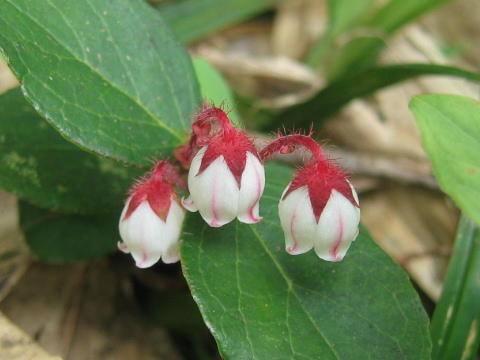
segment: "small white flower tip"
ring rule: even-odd
[[[156,257],[152,257],[148,258],[144,253],[142,257],[140,260],[135,259],[135,257],[133,258],[137,261],[135,261],[135,265],[139,268],[147,268],[152,266],[157,263],[160,259],[160,256]]]
[[[124,243],[120,241],[118,241],[117,244],[118,249],[124,253],[128,254],[129,252],[130,254],[130,251],[127,245]]]
[[[255,216],[254,214],[250,213],[245,216],[246,215],[240,214],[238,216],[238,220],[243,223],[248,224],[254,224],[261,221],[263,217],[259,216]]]
[[[181,202],[182,206],[186,209],[191,212],[195,212],[198,211],[198,208],[195,203],[191,196],[189,196],[186,200],[185,197],[182,197]]]
[[[209,222],[209,225],[212,227],[217,228],[222,226],[223,224],[219,222],[215,217],[214,219]]]
[[[285,246],[287,247],[285,249],[287,253],[291,255],[295,255],[299,254],[298,251],[298,247],[294,246],[293,247],[289,246]]]

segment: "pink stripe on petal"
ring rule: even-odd
[[[142,252],[142,260],[140,262],[136,262],[136,266],[140,268],[144,267],[145,262],[146,264],[147,258],[147,254],[144,252]]]
[[[330,251],[331,256],[332,254],[333,260],[331,261],[340,261],[343,259],[338,257],[338,250],[342,242],[344,233],[344,224],[341,212],[339,212],[339,220],[338,218],[339,223],[339,227],[338,240]]]
[[[217,219],[215,217],[210,223],[209,225],[212,227],[220,227],[221,225]]]
[[[248,215],[253,222],[258,222],[263,218],[260,216],[256,216],[253,212],[257,206],[257,205],[260,200],[260,196],[262,196],[260,181],[260,176],[258,172],[257,168],[255,168],[255,172],[256,178],[255,177],[257,188],[257,196],[253,204],[253,205],[248,212]]]
[[[249,217],[253,224],[254,223],[258,222],[263,218],[261,217],[256,217],[253,212],[255,207],[256,206],[252,207],[249,211]]]
[[[211,209],[213,217],[213,219],[210,224],[210,226],[215,227],[219,227],[218,214],[218,212],[216,208],[217,202],[218,190],[217,188],[218,176],[215,176],[214,179],[212,195],[211,204]]]
[[[260,199],[262,193],[261,190],[261,182],[260,175],[258,169],[255,165],[253,165],[255,170],[256,190],[256,198],[252,206],[249,211],[249,215],[250,219],[254,222],[257,222],[261,220],[261,217],[257,217],[254,215],[254,211]]]
[[[295,229],[295,222],[297,215],[297,210],[298,206],[297,204],[293,213],[290,226],[290,231],[292,238],[294,241],[294,246],[292,247],[287,247],[286,250],[289,254],[295,254],[295,253],[298,248],[298,242],[294,233],[295,232],[294,227]]]

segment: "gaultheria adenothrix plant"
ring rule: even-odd
[[[119,229],[123,242],[118,244],[120,250],[127,253],[131,253],[136,262],[136,266],[143,268],[153,266],[161,257],[164,263],[173,263],[179,261],[180,257],[179,248],[179,239],[183,220],[186,213],[180,203],[180,199],[172,185],[180,183],[180,178],[173,166],[165,161],[159,161],[151,173],[137,183],[131,190],[131,194],[127,201],[120,218]]]
[[[341,261],[358,233],[360,211],[357,194],[343,172],[335,162],[326,158],[321,148],[310,136],[295,134],[278,137],[258,153],[253,143],[244,132],[235,128],[223,110],[213,106],[204,106],[193,123],[189,143],[177,149],[175,156],[185,167],[189,167],[188,178],[189,197],[180,201],[173,186],[181,184],[181,176],[174,167],[165,161],[160,161],[149,176],[138,183],[132,190],[120,220],[120,233],[124,242],[118,246],[122,251],[131,252],[139,267],[149,267],[161,258],[166,263],[179,261],[179,240],[185,208],[190,211],[199,211],[203,219],[212,227],[219,227],[231,222],[236,216],[241,222],[251,224],[260,221],[259,210],[259,201],[265,187],[265,174],[262,160],[276,153],[287,153],[299,145],[307,148],[313,155],[304,168],[299,171],[285,190],[279,204],[280,221],[285,235],[286,251],[294,255],[304,253],[313,247],[320,258],[329,261]]]
[[[190,211],[199,211],[204,220],[212,227],[219,227],[231,222],[236,216],[242,223],[257,223],[261,218],[259,214],[259,201],[265,187],[265,174],[263,165],[259,158],[253,143],[245,133],[235,128],[223,110],[216,107],[204,107],[194,123],[190,151],[193,151],[192,147],[201,147],[191,161],[188,177],[188,187],[191,195],[186,199],[182,199],[183,206]],[[207,135],[206,131],[211,129],[210,123],[219,124],[219,130],[212,135]]]
[[[278,152],[283,153],[293,150],[297,144],[308,149],[313,155],[310,161],[295,176],[284,192],[279,203],[279,214],[281,225],[285,235],[286,251],[291,254],[301,254],[313,248],[319,257],[328,261],[341,261],[345,255],[350,245],[358,235],[358,226],[360,219],[360,211],[357,194],[343,172],[334,161],[326,158],[319,144],[306,135],[293,134],[280,137],[264,148],[260,153],[261,158],[265,158]]]

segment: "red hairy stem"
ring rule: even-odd
[[[294,149],[294,147],[299,145],[304,147],[308,149],[312,154],[316,162],[326,161],[326,158],[320,145],[314,140],[310,136],[298,134],[291,134],[280,137],[269,144],[259,152],[259,156],[263,161],[267,158],[272,156],[277,153],[285,153],[289,152]]]
[[[187,190],[187,186],[185,181],[180,174],[177,168],[171,164],[167,161],[160,161],[155,167],[152,173],[152,178],[156,181],[162,181],[169,184],[173,185],[180,189]]]
[[[225,112],[220,108],[212,106],[204,107],[201,112],[196,118],[197,120],[194,125],[196,124],[203,125],[209,121],[214,121],[218,122],[222,129],[225,135],[230,134],[234,128]]]
[[[204,104],[200,113],[201,114],[196,115],[196,119],[192,126],[192,130],[188,144],[182,145],[174,151],[174,155],[179,162],[187,168],[189,167],[197,148],[205,145],[210,137],[211,126],[210,122],[216,122],[221,126],[224,138],[231,139],[235,129],[232,125],[226,113],[220,108]]]

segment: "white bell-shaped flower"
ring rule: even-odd
[[[144,268],[152,266],[161,259],[166,263],[173,263],[180,260],[179,243],[183,221],[185,216],[185,209],[180,205],[179,198],[174,189],[172,184],[176,182],[179,177],[174,167],[165,161],[160,161],[151,173],[136,184],[132,190],[120,217],[119,226],[120,235],[123,241],[118,243],[119,249],[126,253],[131,253],[136,263],[136,267]]]
[[[321,259],[329,261],[341,261],[352,243],[357,237],[360,218],[360,211],[357,194],[350,184],[352,195],[357,204],[354,204],[337,190],[332,189],[330,196],[317,221],[313,209],[312,202],[310,198],[308,186],[303,186],[291,191],[286,197],[285,195],[290,187],[290,184],[285,190],[279,205],[279,214],[282,228],[284,232],[286,244],[286,251],[293,255],[305,253],[313,247],[316,253]]]
[[[203,159],[208,147],[204,146],[196,154],[192,161],[188,177],[188,184],[190,195],[188,199],[182,199],[182,205],[189,211],[199,211],[204,220],[212,227],[219,227],[230,222],[236,217],[243,223],[257,223],[261,218],[259,214],[259,201],[265,187],[265,174],[264,167],[257,156],[248,151],[243,151],[245,157],[243,170],[240,177],[240,185],[223,155],[216,157],[204,170],[200,171]]]
[[[173,263],[179,261],[180,257],[179,246],[179,241],[182,225],[185,215],[185,211],[176,201],[172,201],[167,215],[166,220],[162,220],[152,209],[147,201],[143,201],[131,214],[126,220],[124,218],[130,203],[130,199],[125,206],[120,219],[119,226],[120,234],[123,242],[118,244],[119,249],[126,253],[131,253],[136,263],[136,267],[143,268],[152,266],[161,259],[165,263]]]

